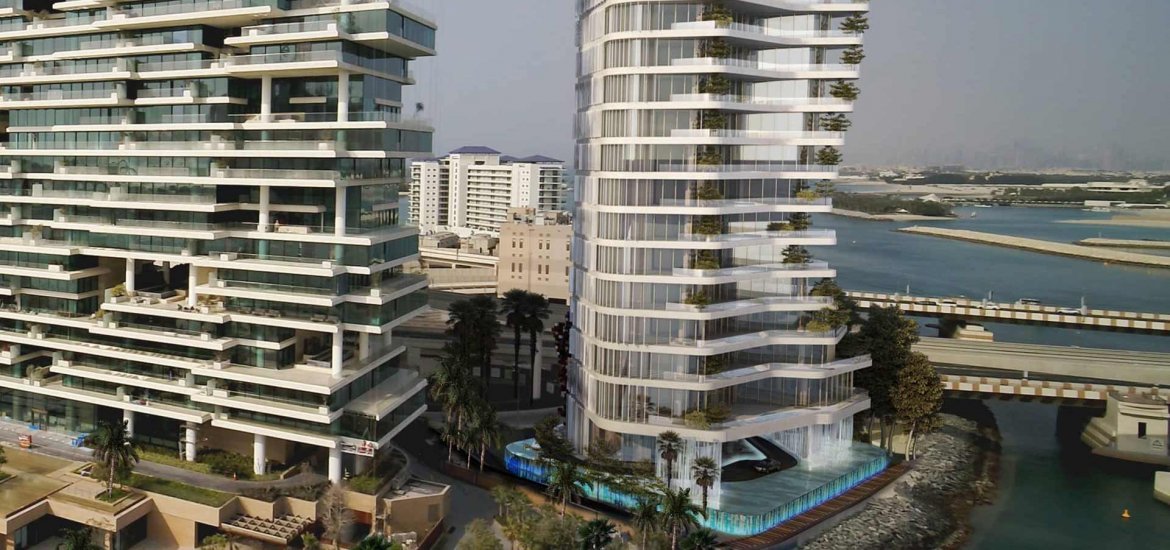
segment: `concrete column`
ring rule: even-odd
[[[168,285],[171,283],[171,269],[172,265],[168,262],[163,262],[163,265],[161,267],[161,272],[163,276],[164,283]]]
[[[370,352],[370,334],[362,332],[358,336],[358,358],[363,361],[369,358]]]
[[[189,462],[196,462],[197,451],[196,447],[198,434],[196,425],[192,423],[187,423],[185,429],[185,436],[184,440],[185,444],[185,459]]]
[[[133,293],[135,288],[135,283],[136,261],[131,258],[126,259],[125,281],[124,285],[127,293]]]
[[[335,193],[335,235],[340,236],[344,236],[346,227],[346,203],[347,199],[345,187],[337,187]]]
[[[333,334],[331,353],[331,373],[334,378],[341,378],[342,374],[342,370],[344,341],[344,331],[340,329]]]
[[[335,484],[340,484],[343,480],[342,457],[341,449],[337,448],[329,449],[328,468],[328,477],[330,481]]]
[[[123,410],[123,419],[127,434],[130,436],[134,436],[135,426],[135,415],[134,411],[130,410]]]
[[[253,451],[253,464],[254,474],[259,475],[266,473],[266,436],[259,434],[254,434]]]
[[[270,186],[259,186],[259,217],[258,221],[259,227],[259,231],[263,232],[267,232],[271,230],[270,225]]]
[[[542,393],[542,382],[541,377],[542,369],[543,341],[542,334],[537,334],[537,344],[535,358],[535,362],[533,366],[532,379],[532,399],[535,400],[539,399]]]
[[[349,73],[345,71],[340,71],[338,78],[337,115],[337,122],[348,122],[350,96],[349,85]]]
[[[355,462],[354,475],[364,475],[371,465],[371,457],[360,455],[355,455]]]
[[[13,419],[19,422],[25,422],[23,405],[24,403],[24,397],[22,392],[17,391],[13,393],[12,401],[13,399]]]
[[[197,267],[193,264],[189,264],[188,285],[188,291],[186,303],[187,307],[193,307],[197,305],[198,299],[196,288],[198,286],[197,277]]]
[[[263,76],[261,79],[261,122],[271,122],[272,87],[272,76]]]
[[[65,404],[66,428],[67,431],[72,432],[76,430],[76,417],[75,402],[72,400],[66,400]]]

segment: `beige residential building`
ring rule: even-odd
[[[569,275],[572,265],[570,255],[573,230],[570,215],[563,211],[552,211],[538,212],[533,208],[513,208],[508,210],[507,221],[500,226],[499,261],[497,268],[497,293],[501,296],[509,290],[517,288],[541,294],[553,301],[564,303],[569,299]]]

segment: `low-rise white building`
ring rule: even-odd
[[[424,234],[433,231],[451,231],[465,237],[477,232],[485,232],[497,235],[509,208],[530,207],[539,210],[556,210],[561,207],[566,189],[563,161],[539,155],[520,158],[508,156],[488,147],[468,146],[454,150],[442,158],[417,160],[412,163],[412,183],[410,193],[410,219]]]

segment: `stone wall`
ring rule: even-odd
[[[920,440],[918,444],[918,457],[911,470],[895,483],[871,499],[863,509],[802,547],[809,550],[871,549],[902,549],[955,548],[960,546],[969,533],[968,518],[971,509],[975,504],[986,503],[992,496],[996,484],[999,447],[998,433],[993,426],[980,426],[974,421],[950,415],[943,415],[940,429]]]

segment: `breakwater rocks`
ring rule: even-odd
[[[969,533],[968,517],[972,506],[989,502],[993,495],[998,474],[999,436],[994,426],[978,424],[974,421],[950,415],[942,415],[942,427],[918,442],[918,457],[911,470],[888,488],[871,499],[862,510],[800,548],[810,550],[877,549],[910,549],[959,548]]]

